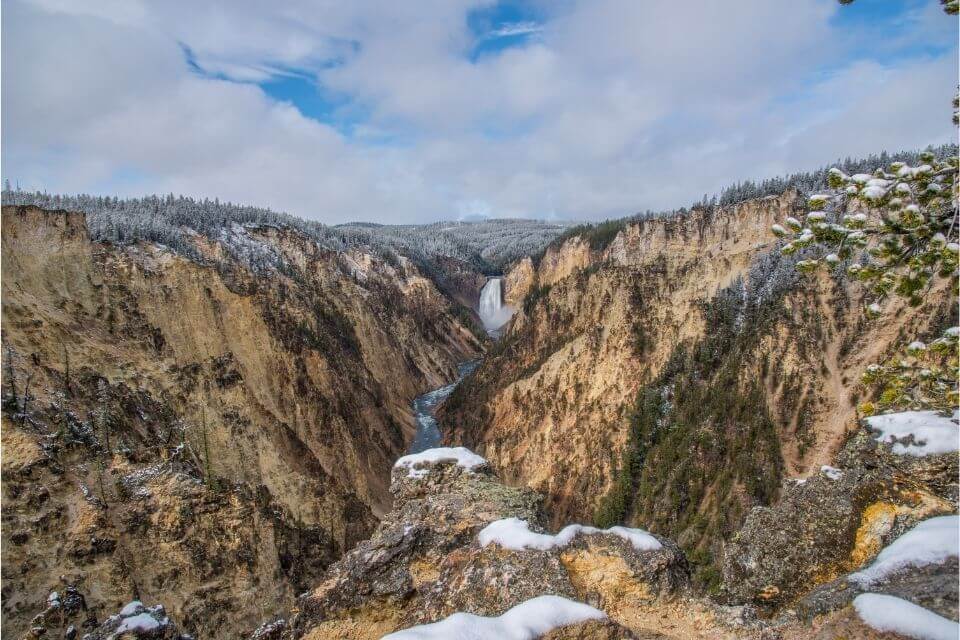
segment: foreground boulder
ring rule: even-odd
[[[154,640],[192,640],[191,636],[180,633],[176,625],[171,621],[162,605],[147,607],[140,601],[135,600],[124,606],[118,614],[111,616],[98,628],[88,636],[84,636],[85,640],[149,639]]]
[[[545,520],[539,495],[527,489],[507,487],[497,480],[486,461],[463,449],[440,449],[402,458],[394,469],[391,490],[396,501],[373,535],[333,565],[318,587],[301,597],[290,622],[273,627],[285,638],[373,639],[414,626],[435,623],[463,613],[494,619],[545,595],[599,610],[603,617],[549,629],[545,638],[635,638],[617,622],[619,611],[638,604],[672,596],[688,587],[689,573],[684,556],[674,543],[637,530],[602,531],[586,527],[568,528],[556,536],[542,533]]]
[[[796,602],[800,596],[866,565],[887,545],[922,521],[935,516],[957,513],[957,452],[928,455],[897,454],[897,445],[879,441],[876,434],[865,428],[851,438],[837,457],[838,468],[825,467],[816,475],[804,480],[788,480],[783,488],[781,501],[774,506],[754,508],[743,527],[727,546],[722,564],[726,595],[733,601],[751,603],[770,609],[777,609]],[[821,605],[807,609],[815,614],[824,611]]]

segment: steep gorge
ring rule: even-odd
[[[448,441],[475,449],[493,462],[507,481],[545,493],[554,526],[593,519],[604,526],[622,521],[677,539],[700,569],[698,579],[708,588],[718,585],[717,558],[752,506],[777,502],[783,478],[817,474],[856,427],[857,380],[866,366],[888,352],[900,336],[922,336],[955,323],[955,299],[945,293],[918,310],[891,302],[877,321],[867,323],[862,314],[864,291],[838,274],[798,281],[792,262],[779,256],[769,226],[795,212],[802,202],[796,191],[721,208],[696,209],[684,216],[628,223],[613,231],[602,226],[573,235],[549,247],[539,259],[520,260],[505,276],[507,300],[521,309],[476,372],[457,388],[439,413]]]
[[[470,315],[405,257],[390,261],[360,250],[331,252],[293,229],[252,225],[227,227],[220,239],[193,238],[202,260],[189,260],[157,244],[141,243],[125,247],[92,242],[82,215],[27,207],[3,207],[4,527],[3,631],[20,637],[43,607],[49,591],[70,588],[85,593],[89,619],[101,618],[136,596],[163,602],[188,631],[206,637],[236,637],[291,603],[294,595],[316,582],[323,568],[368,535],[390,504],[388,471],[412,438],[415,427],[410,403],[416,395],[456,377],[456,363],[476,357],[484,347],[470,326]]]

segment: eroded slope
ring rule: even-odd
[[[140,244],[124,248],[91,242],[82,215],[23,207],[3,207],[4,446],[4,631],[20,635],[52,590],[80,585],[94,618],[120,606],[135,594],[165,604],[187,630],[208,637],[231,637],[246,630],[314,581],[322,568],[367,535],[389,504],[389,468],[413,435],[411,398],[456,376],[456,363],[477,355],[481,343],[458,319],[453,303],[403,257],[390,263],[361,251],[333,252],[290,229],[232,225],[217,242],[195,237],[202,262],[188,260],[158,245]]]

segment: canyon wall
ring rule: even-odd
[[[782,479],[815,473],[830,460],[856,425],[856,402],[866,399],[857,382],[865,367],[890,352],[892,344],[955,324],[955,299],[939,290],[922,309],[910,309],[891,301],[880,318],[869,323],[863,316],[864,292],[840,273],[800,278],[790,260],[780,256],[769,226],[797,212],[803,202],[795,192],[723,208],[694,211],[679,217],[628,223],[610,239],[601,242],[588,231],[551,245],[539,259],[523,259],[505,275],[507,298],[520,309],[501,340],[440,410],[447,440],[482,452],[508,482],[544,492],[554,525],[593,519],[603,526],[622,521],[676,538],[703,571],[696,577],[711,587],[718,583],[715,560],[752,506],[777,502]]]
[[[457,362],[476,357],[482,348],[461,308],[406,258],[389,262],[361,251],[332,252],[287,228],[232,225],[216,241],[195,237],[203,260],[191,261],[153,243],[121,247],[91,242],[82,215],[23,207],[2,208],[4,417],[3,428],[3,631],[22,636],[53,590],[76,588],[85,593],[92,621],[136,597],[164,603],[188,631],[206,637],[234,637],[248,631],[317,579],[322,569],[367,535],[390,504],[388,472],[413,436],[412,398],[455,377]]]

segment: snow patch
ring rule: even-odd
[[[827,465],[823,465],[821,468],[821,472],[830,479],[835,481],[841,479],[843,476],[843,472],[837,468]]]
[[[383,637],[382,640],[448,640],[454,638],[458,640],[533,640],[556,628],[591,620],[605,620],[607,615],[596,608],[558,596],[546,595],[528,600],[510,609],[498,617],[487,617],[466,613],[456,613],[436,623],[422,625],[395,632]]]
[[[659,550],[662,546],[657,539],[644,530],[619,526],[615,526],[605,530],[577,524],[565,526],[557,535],[543,534],[530,531],[528,521],[514,517],[495,521],[486,526],[478,535],[478,541],[482,547],[495,543],[502,547],[514,550],[533,549],[546,550],[557,547],[564,547],[579,535],[608,534],[617,536],[631,543],[634,548],[639,551]]]
[[[912,529],[898,538],[880,552],[875,561],[865,569],[850,575],[848,579],[865,587],[882,580],[886,577],[908,567],[918,567],[945,562],[948,558],[960,556],[960,516],[952,515],[931,518],[920,523]]]
[[[148,613],[141,613],[129,617],[125,617],[119,626],[115,629],[114,634],[119,635],[125,632],[135,632],[144,633],[153,632],[165,626]]]
[[[416,468],[420,466],[438,462],[453,462],[468,471],[472,471],[487,464],[486,459],[463,447],[441,447],[426,450],[418,453],[406,455],[398,459],[393,468],[405,468],[408,472],[408,477],[419,479],[429,474],[429,468]]]
[[[140,600],[133,600],[122,608],[118,614],[122,617],[127,617],[132,616],[144,610],[145,608],[143,604]]]
[[[892,632],[920,640],[956,640],[960,635],[960,624],[950,620],[910,602],[894,596],[880,594],[866,593],[858,596],[853,600],[853,605],[863,622],[879,632]]]
[[[922,456],[947,453],[960,449],[960,432],[956,421],[960,415],[960,411],[955,411],[952,418],[943,417],[934,411],[908,411],[904,412],[873,416],[865,419],[871,429],[878,432],[877,440],[884,443],[892,444],[893,453],[900,455]]]

